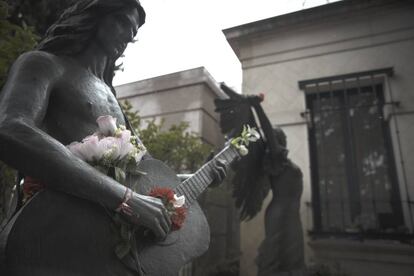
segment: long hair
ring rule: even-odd
[[[45,51],[56,55],[73,56],[77,55],[85,49],[96,35],[101,18],[107,14],[116,12],[121,9],[130,8],[137,8],[139,15],[139,27],[143,25],[145,21],[145,12],[138,0],[80,0],[64,11],[60,17],[47,31],[45,36],[38,46],[37,50]],[[112,84],[116,59],[115,58],[106,65],[103,78],[106,84],[114,91]]]

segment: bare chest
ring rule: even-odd
[[[57,85],[52,94],[49,102],[47,118],[45,126],[50,134],[63,143],[67,144],[74,141],[78,141],[96,131],[98,127],[96,121],[99,116],[110,115],[117,119],[118,124],[125,124],[122,112],[117,100],[108,86],[102,81],[89,73],[83,72],[78,72],[70,75]]]

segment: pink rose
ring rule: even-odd
[[[93,135],[86,137],[81,143],[77,142],[74,142],[67,146],[68,148],[74,155],[83,160],[89,162],[96,160],[98,160],[101,156],[98,147],[99,140],[97,135]]]
[[[109,115],[105,115],[107,116],[101,116],[97,118],[96,122],[98,123],[99,129],[99,130],[103,135],[108,136],[112,136],[114,135],[117,128],[116,121],[116,119]]]

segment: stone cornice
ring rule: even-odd
[[[327,24],[331,21],[349,17],[351,15],[362,14],[367,11],[372,12],[375,10],[386,10],[403,5],[414,7],[414,1],[408,0],[345,0],[295,12],[265,19],[222,30],[226,38],[236,54],[240,59],[239,52],[239,44],[257,37],[275,36],[280,32],[285,32],[289,30],[293,31],[299,28],[306,27],[313,24]]]
[[[160,76],[139,81],[116,86],[115,89],[117,92],[117,97],[121,99],[124,98],[128,98],[132,96],[155,93],[192,85],[203,84],[210,88],[211,91],[218,97],[225,97],[225,94],[222,92],[217,83],[207,70],[203,67],[195,68],[173,73]]]

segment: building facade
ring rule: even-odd
[[[223,31],[228,41],[242,64],[243,77],[242,91],[246,94],[265,93],[264,108],[273,124],[281,126],[287,135],[291,159],[301,167],[304,177],[304,188],[301,207],[301,214],[304,231],[307,263],[327,264],[338,267],[351,275],[366,275],[371,272],[377,275],[414,275],[414,204],[414,172],[411,168],[414,164],[413,146],[414,132],[414,30],[414,2],[389,0],[346,0],[234,27]],[[256,218],[249,222],[241,224],[241,276],[256,275],[255,259],[258,246],[263,238],[263,214],[259,214]]]
[[[223,93],[216,82],[204,67],[200,67],[192,69],[165,75],[144,80],[125,84],[116,87],[117,97],[120,100],[127,100],[132,104],[133,108],[139,112],[139,116],[145,121],[154,119],[158,121],[164,118],[164,126],[167,130],[172,124],[177,124],[184,121],[189,123],[189,130],[197,133],[206,142],[211,145],[218,147],[222,145],[224,141],[218,125],[218,117],[214,110],[214,104],[213,100],[217,97],[221,97]]]

